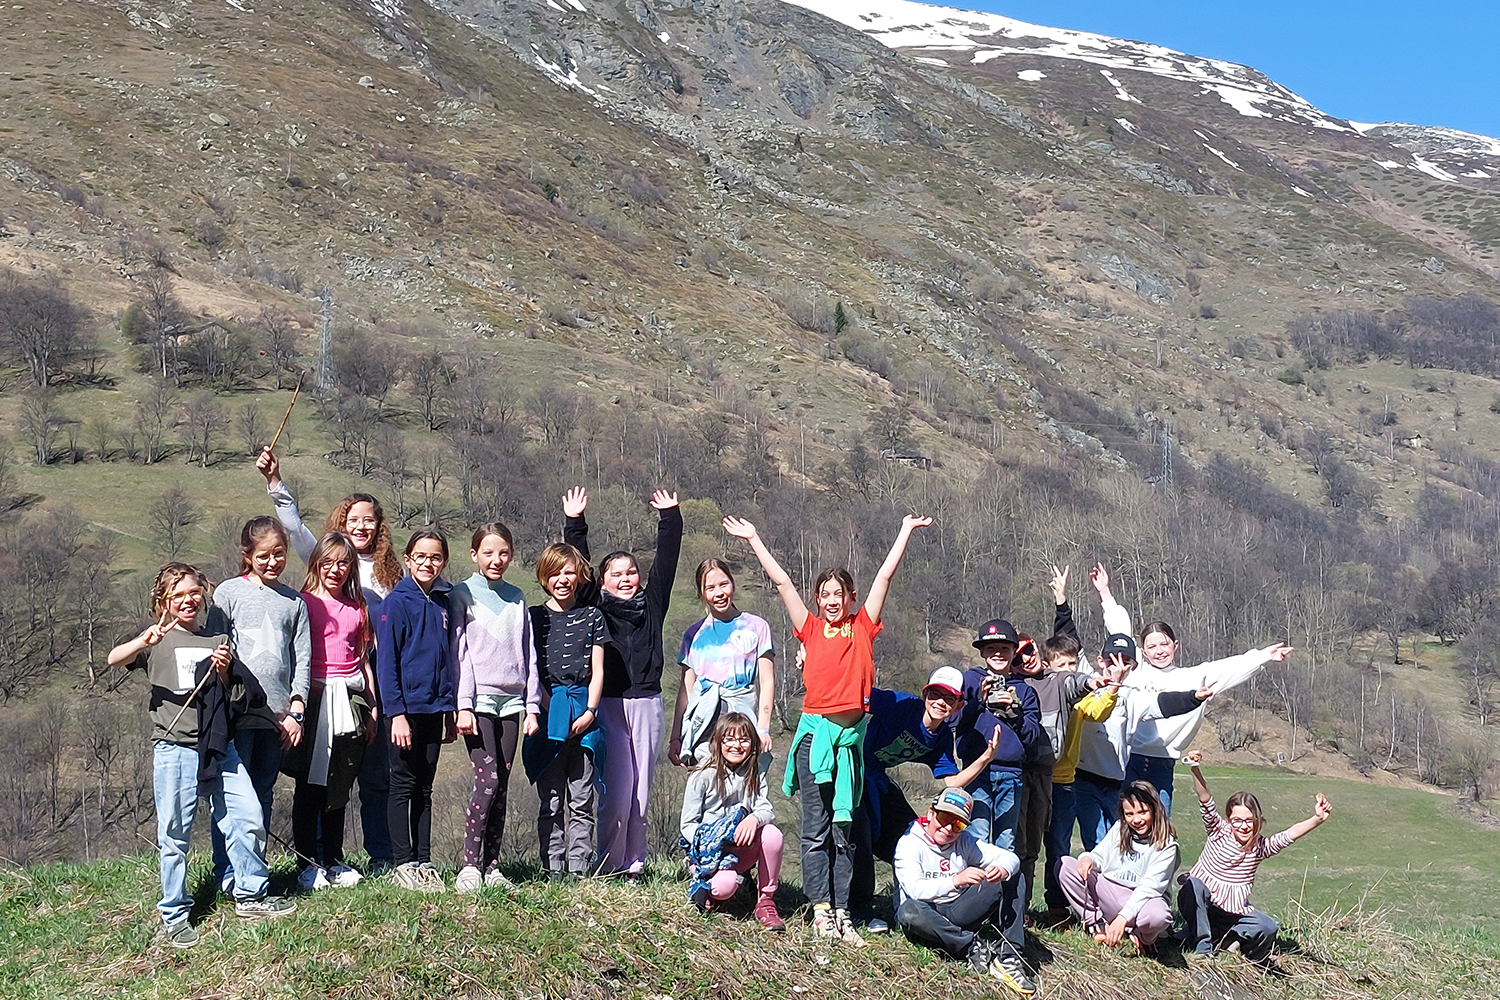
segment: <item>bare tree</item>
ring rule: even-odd
[[[43,467],[51,463],[53,456],[52,442],[60,416],[56,410],[52,391],[45,387],[38,387],[24,394],[21,401],[21,425],[31,443],[34,463]]]
[[[296,359],[300,356],[299,337],[291,315],[286,310],[279,307],[263,307],[255,320],[255,326],[262,336],[263,352],[270,362],[276,378],[276,389],[283,389],[283,375],[291,369]]]
[[[224,409],[209,392],[201,392],[194,395],[183,409],[179,428],[179,433],[188,449],[187,459],[190,463],[197,454],[201,467],[206,468],[213,450],[213,441],[229,426],[229,418]]]
[[[442,445],[434,443],[423,448],[418,458],[423,494],[423,511],[426,524],[436,524],[438,520],[437,502],[441,485],[448,475],[450,464],[448,452]]]
[[[170,377],[179,385],[182,375],[178,369],[177,337],[185,327],[185,312],[176,296],[170,272],[165,267],[154,267],[139,278],[138,285],[141,295],[140,303],[145,321],[145,334],[151,346],[154,364],[163,379]]]
[[[138,400],[136,404],[134,426],[139,443],[141,456],[145,464],[154,464],[166,456],[165,438],[170,427],[178,399],[178,393],[173,385],[164,380],[154,384],[145,396]]]
[[[374,449],[377,463],[390,482],[396,521],[403,528],[410,526],[412,512],[408,509],[405,498],[406,485],[411,473],[411,454],[401,433],[397,428],[383,427],[375,438]]]
[[[255,401],[247,401],[238,408],[235,415],[236,424],[247,454],[252,456],[257,455],[268,442],[263,440],[266,430],[261,421],[261,412]]]
[[[411,378],[413,393],[420,407],[428,431],[435,431],[441,423],[437,403],[457,378],[457,371],[440,352],[433,351],[418,355],[407,361],[406,366]]]
[[[109,462],[116,437],[114,422],[108,414],[103,412],[96,412],[85,424],[83,434],[99,462]]]
[[[4,437],[0,435],[0,513],[8,511],[15,507],[18,501],[19,487],[12,464],[11,446],[9,441]]]
[[[81,330],[87,314],[55,280],[43,283],[24,280],[7,269],[0,272],[0,345],[23,361],[34,385],[41,387],[49,384],[53,375],[78,354]]]
[[[389,394],[399,380],[403,362],[400,352],[391,344],[371,338],[356,330],[350,330],[340,334],[334,360],[334,377],[340,387],[364,397],[375,404],[374,417],[377,421],[383,419],[383,406]]]
[[[197,510],[181,486],[173,486],[162,492],[151,505],[148,512],[148,522],[157,540],[167,551],[170,559],[176,559],[185,548],[187,531],[200,520]]]

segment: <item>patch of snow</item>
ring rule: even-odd
[[[547,5],[553,9],[560,12],[564,12],[563,8],[554,0],[546,0]]]
[[[670,42],[671,38],[670,33],[666,31],[662,31],[657,36],[661,42],[666,43]]]
[[[914,58],[915,61],[923,64],[946,67],[950,64],[945,60],[940,58],[919,56]]]
[[[229,6],[243,12],[249,12],[249,8],[247,8],[241,0],[226,0]]]
[[[1483,179],[1488,179],[1491,175],[1482,170],[1477,169],[1464,173],[1462,176],[1470,178]]]
[[[1361,134],[1366,134],[1375,128],[1379,127],[1379,123],[1367,123],[1357,122],[1350,120],[1348,123],[1355,131]]]
[[[534,53],[538,66],[549,76],[562,85],[570,86],[592,97],[597,97],[595,91],[581,83],[577,76],[576,69],[564,74],[560,65],[548,61],[538,52]],[[532,48],[536,48],[535,42]]]
[[[1212,145],[1207,141],[1208,137],[1202,131],[1194,130],[1195,134],[1202,140],[1202,144],[1205,149],[1230,166],[1237,170],[1243,171],[1243,168],[1220,150]]]
[[[1292,188],[1293,192],[1303,197],[1312,198],[1313,195],[1299,187],[1294,185]]]
[[[1017,74],[1018,79],[1027,82],[1038,82],[1046,77],[1046,74],[1040,70],[1034,69],[1019,70]]]
[[[588,10],[580,0],[567,0],[567,2],[579,12],[585,12]]]
[[[1128,119],[1122,118],[1115,119],[1117,124],[1133,135],[1138,134],[1136,127]]]
[[[1413,153],[1414,168],[1423,173],[1443,181],[1456,181],[1455,175]]]
[[[370,0],[370,6],[373,12],[387,19],[396,19],[406,16],[400,0]]]
[[[1129,103],[1141,103],[1138,99],[1129,94],[1119,80],[1107,69],[1101,69],[1100,73],[1115,89],[1115,95],[1117,99]]]
[[[792,0],[795,4],[866,33],[892,49],[972,51],[971,62],[978,65],[1003,56],[1048,57],[1077,60],[1110,69],[1143,72],[1172,79],[1201,83],[1245,116],[1274,118],[1288,115],[1295,123],[1348,132],[1350,127],[1324,113],[1303,98],[1245,66],[1226,61],[1191,56],[1165,47],[1078,31],[1035,25],[998,15],[918,3],[907,0]],[[1280,112],[1274,115],[1251,100]]]
[[[1399,162],[1388,160],[1375,160],[1374,162],[1378,165],[1387,170],[1400,169],[1403,165]]]

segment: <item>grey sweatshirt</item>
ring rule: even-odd
[[[1179,847],[1174,837],[1169,836],[1163,848],[1156,848],[1150,841],[1132,837],[1130,851],[1120,852],[1120,824],[1118,820],[1093,850],[1079,856],[1090,858],[1101,875],[1134,890],[1118,914],[1128,922],[1134,919],[1143,905],[1153,897],[1166,897],[1173,876],[1179,863]]]
[[[715,822],[742,805],[754,815],[762,827],[773,820],[773,811],[767,792],[767,774],[761,773],[758,794],[752,801],[747,794],[745,777],[731,771],[726,771],[723,796],[717,792],[713,767],[697,769],[689,775],[685,791],[680,823],[682,836],[691,842],[699,824]]]
[[[311,646],[309,619],[306,606],[296,591],[280,582],[267,586],[243,575],[226,580],[215,588],[212,598],[213,606],[208,618],[208,631],[227,633],[236,658],[255,676],[264,690],[269,710],[278,715],[286,713],[293,695],[306,700],[310,686]]]

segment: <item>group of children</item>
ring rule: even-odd
[[[442,745],[462,737],[474,772],[456,892],[506,884],[499,866],[510,774],[517,755],[540,797],[536,834],[549,876],[642,875],[647,859],[646,812],[666,720],[662,699],[663,631],[683,533],[677,496],[659,490],[650,501],[659,514],[655,560],[645,581],[632,554],[612,551],[591,567],[584,489],[564,494],[564,541],[544,548],[535,569],[547,602],[529,608],[520,589],[505,580],[515,543],[505,524],[482,524],[471,536],[472,577],[448,584],[449,541],[434,527],[413,532],[399,561],[379,502],[354,493],[333,510],[320,538],[306,528],[269,448],[257,460],[278,516],[252,518],[241,532],[241,574],[214,587],[192,565],[164,565],[153,589],[154,625],[110,651],[110,662],[143,668],[150,676],[163,919],[172,946],[193,946],[185,857],[200,793],[212,808],[215,878],[243,917],[281,917],[297,904],[269,894],[266,849],[276,775],[293,778],[293,837],[303,891],[356,884],[363,876],[344,859],[345,808],[357,783],[370,870],[411,891],[442,892],[447,886],[431,860],[432,790]],[[1081,644],[1066,597],[1067,571],[1054,572],[1054,633],[1040,645],[997,618],[975,636],[979,666],[934,670],[920,696],[875,688],[874,646],[888,592],[911,536],[931,519],[907,516],[862,602],[846,569],[827,569],[814,581],[810,608],[750,522],[726,516],[725,532],[746,542],[782,599],[800,647],[803,713],[786,752],[783,792],[799,800],[801,869],[814,932],[857,946],[888,927],[875,910],[875,860],[893,865],[895,920],[910,937],[941,948],[1025,995],[1035,989],[1023,953],[1032,878],[1042,853],[1048,921],[1063,922],[1071,909],[1098,940],[1114,945],[1128,936],[1146,951],[1171,922],[1170,885],[1179,857],[1169,816],[1173,765],[1197,732],[1203,702],[1290,652],[1281,644],[1189,670],[1175,667],[1176,639],[1162,622],[1146,626],[1138,649],[1102,565],[1091,574],[1110,634],[1092,671],[1079,669]],[[691,899],[705,911],[724,906],[755,869],[754,918],[772,932],[785,929],[775,901],[784,843],[769,798],[775,658],[769,623],[735,607],[735,580],[727,563],[708,558],[695,571],[707,615],[687,630],[677,654],[683,677],[670,722],[668,761],[691,769],[680,815]],[[1190,952],[1234,942],[1252,959],[1267,960],[1277,928],[1247,902],[1256,864],[1320,824],[1331,810],[1321,796],[1312,819],[1265,839],[1255,796],[1238,792],[1221,820],[1190,753],[1210,843],[1178,893]],[[888,771],[901,763],[922,763],[945,788],[920,817]],[[292,545],[309,567],[300,592],[279,581]],[[1075,822],[1086,852],[1068,857]]]

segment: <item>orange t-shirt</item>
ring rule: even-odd
[[[872,622],[862,606],[855,616],[836,624],[810,613],[796,636],[803,645],[806,653],[803,669],[803,680],[806,691],[803,706],[805,712],[821,715],[857,710],[868,711],[870,693],[874,680],[872,644],[884,625]]]

